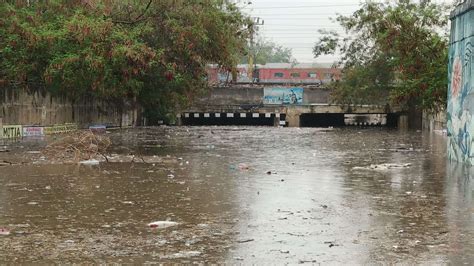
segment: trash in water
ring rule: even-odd
[[[404,164],[388,163],[384,163],[382,164],[372,164],[366,167],[358,167],[358,166],[351,168],[354,170],[383,170],[396,169],[407,168],[411,166],[411,164],[409,163]]]
[[[243,239],[236,241],[239,243],[245,243],[250,242],[255,240],[253,239]]]
[[[205,228],[210,226],[207,224],[201,223],[203,224],[198,224],[197,227],[204,228]]]
[[[179,223],[171,221],[156,221],[148,224],[149,227],[152,228],[162,229],[165,228],[179,225]]]
[[[244,163],[239,163],[238,165],[238,169],[241,170],[246,170],[250,169],[249,165],[248,165]]]
[[[180,252],[172,254],[173,255],[167,255],[159,257],[162,259],[169,259],[186,258],[193,257],[201,255],[201,252],[197,251],[180,251]]]
[[[4,228],[0,228],[0,236],[6,236],[10,235],[10,231],[9,230]]]
[[[79,164],[88,165],[99,165],[100,162],[99,161],[94,159],[92,159],[88,160],[80,161]]]
[[[166,176],[170,179],[173,179],[175,176],[173,174],[169,174]]]

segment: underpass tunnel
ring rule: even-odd
[[[300,115],[300,127],[340,127],[345,126],[344,119],[344,114],[326,113],[306,113]]]
[[[332,113],[307,113],[300,116],[300,127],[333,127],[356,126],[376,126],[397,127],[398,121],[398,115],[394,114],[354,114]]]

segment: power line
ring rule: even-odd
[[[261,17],[265,19],[265,21],[272,20],[280,20],[278,21],[285,20],[294,20],[311,21],[318,20],[318,21],[322,20],[326,21],[330,21],[330,18],[289,18],[275,17],[273,18]]]
[[[249,8],[257,10],[279,9],[289,9],[308,8],[314,8],[333,7],[354,6],[360,6],[357,4],[329,4],[327,5],[319,5],[301,6],[283,6],[265,7],[246,7],[244,8]]]
[[[324,33],[320,33],[316,31],[295,32],[290,31],[259,31],[258,34],[268,34],[280,36],[281,35],[300,35],[304,36],[311,35],[315,35],[319,36],[321,35],[325,35]],[[344,33],[346,32],[341,31],[334,31],[340,35],[346,36],[350,36]],[[294,36],[290,36],[288,37],[292,37]]]
[[[330,24],[332,23],[325,24],[321,21],[305,21],[306,23],[302,21],[288,21],[288,23],[280,24],[282,23],[277,23],[275,24],[267,20],[265,25],[262,27],[258,27],[260,28],[264,28],[278,26],[291,26],[308,27],[312,27],[316,26],[319,27],[338,28],[343,28],[343,26],[336,24]],[[293,24],[290,22],[297,22],[301,24],[299,24]],[[300,23],[303,22],[305,24],[302,24]]]
[[[343,15],[352,15],[352,11],[351,13],[343,13],[345,14],[337,13],[332,13],[328,12],[320,13],[299,13],[301,12],[293,13],[287,12],[283,13],[279,13],[271,12],[273,13],[263,14],[259,14],[259,16],[270,17],[285,17],[289,16],[308,17],[322,17],[326,16]]]

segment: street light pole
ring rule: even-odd
[[[254,83],[253,72],[256,66],[255,58],[256,56],[254,40],[254,35],[258,26],[260,25],[264,25],[264,20],[259,18],[260,17],[254,17],[253,20],[254,20],[250,28],[250,50],[248,56],[249,56],[248,61],[248,77],[251,83]]]

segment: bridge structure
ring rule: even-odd
[[[299,127],[315,126],[320,127],[361,125],[372,126],[407,127],[407,117],[400,108],[387,105],[345,105],[329,103],[331,90],[324,88],[316,87],[288,86],[271,87],[265,86],[257,86],[216,88],[207,95],[198,99],[193,105],[177,115],[178,124],[183,125],[257,125]]]

